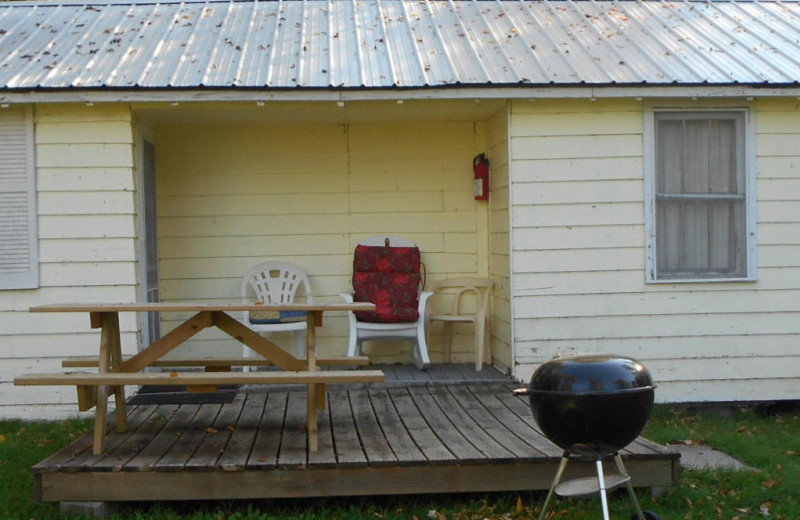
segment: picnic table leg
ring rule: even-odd
[[[109,372],[111,363],[111,355],[110,351],[113,349],[111,336],[113,336],[113,321],[107,312],[90,314],[91,323],[93,328],[101,327],[100,349],[98,363],[98,373],[105,373]],[[109,389],[109,385],[98,385],[96,388],[95,422],[93,436],[93,454],[97,455],[102,454],[105,450],[106,420],[108,393]]]
[[[308,384],[307,393],[307,425],[310,451],[315,452],[318,450],[318,430],[317,426],[318,392],[318,387],[323,385],[312,384]],[[313,311],[307,314],[307,362],[309,371],[317,371],[315,346],[316,344],[315,327],[319,318]],[[323,399],[321,404],[325,404]]]
[[[316,397],[315,395],[316,402],[316,406],[317,410],[324,410],[326,407],[326,387],[325,383],[318,383],[316,386]]]
[[[108,313],[106,317],[110,331],[109,337],[110,347],[110,367],[112,370],[122,363],[121,342],[118,313]],[[128,432],[127,414],[124,390],[124,386],[120,385],[111,388],[115,396],[116,430],[121,433]]]
[[[97,395],[96,412],[94,428],[93,443],[93,455],[101,455],[105,450],[106,418],[107,407],[108,389],[108,385],[97,385]]]
[[[307,396],[307,425],[309,449],[312,453],[318,451],[318,436],[317,417],[316,394],[316,384],[308,384]]]
[[[101,327],[100,352],[98,363],[98,373],[109,373],[113,367],[120,365],[121,359],[121,348],[118,313],[114,312],[90,313],[91,324],[93,328]],[[96,389],[96,410],[93,441],[93,454],[102,454],[105,450],[105,440],[107,425],[106,421],[108,394],[110,389],[114,393],[115,397],[117,424],[118,431],[123,432],[128,430],[124,394],[124,387],[120,386],[98,385]]]

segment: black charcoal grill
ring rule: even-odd
[[[655,386],[647,369],[637,361],[626,357],[603,355],[578,355],[556,358],[544,363],[534,372],[528,387],[515,390],[515,394],[528,396],[533,416],[546,437],[564,450],[560,464],[538,519],[543,520],[554,493],[564,496],[588,496],[599,492],[605,520],[609,520],[607,492],[625,484],[636,511],[632,520],[660,520],[654,512],[641,510],[628,474],[618,452],[636,438],[646,426],[653,404]],[[597,476],[560,483],[568,462],[572,454],[591,457],[595,460]],[[612,456],[619,474],[603,475],[603,459]]]

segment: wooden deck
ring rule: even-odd
[[[36,500],[48,502],[228,499],[498,491],[548,489],[562,451],[543,437],[533,421],[527,401],[510,393],[516,386],[491,369],[476,373],[465,366],[433,367],[425,374],[407,366],[386,367],[386,384],[329,385],[327,409],[319,414],[319,452],[308,452],[305,425],[305,390],[291,386],[239,389],[229,402],[206,402],[132,405],[129,411],[130,430],[125,434],[109,433],[106,455],[92,455],[90,433],[33,467],[36,483]],[[679,454],[640,438],[622,453],[636,487],[660,487],[675,484],[679,471]],[[566,478],[594,474],[592,462],[570,462]]]

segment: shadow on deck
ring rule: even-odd
[[[330,385],[327,391],[328,407],[319,413],[319,451],[308,452],[305,425],[305,389],[287,386],[238,389],[226,402],[179,401],[132,405],[129,409],[129,432],[108,434],[106,454],[93,456],[91,432],[32,468],[37,483],[36,498],[44,502],[239,499],[500,491],[548,489],[562,452],[538,431],[525,398],[511,395],[516,385],[493,368],[476,372],[466,365],[435,366],[424,373],[404,365],[381,366],[388,380],[382,384]],[[636,487],[660,487],[674,485],[680,468],[679,454],[639,437],[621,453]],[[592,462],[571,462],[565,478],[595,474]]]

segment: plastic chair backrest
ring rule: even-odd
[[[243,300],[247,299],[248,288],[254,292],[257,301],[272,304],[293,303],[297,295],[298,289],[303,286],[306,303],[313,303],[313,298],[307,274],[299,267],[293,264],[277,261],[270,261],[258,265],[249,270],[243,277],[241,285],[241,296]]]
[[[469,315],[486,316],[488,308],[490,292],[494,284],[492,280],[481,278],[465,277],[435,281],[430,284],[430,290],[435,293],[439,290],[446,289],[454,289],[452,306],[448,314],[454,316]],[[475,296],[475,309],[468,311],[463,310],[462,306],[465,305],[466,297],[471,294]]]

